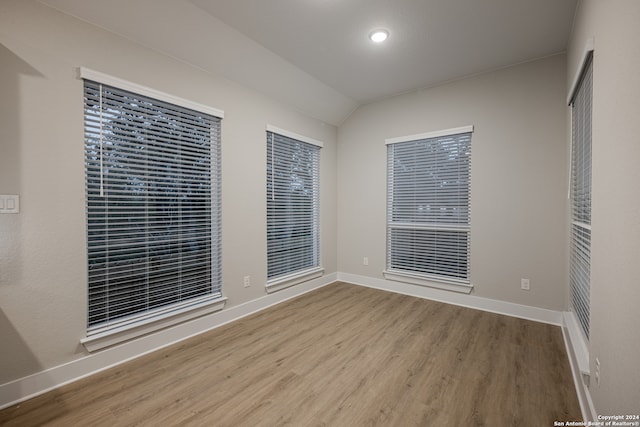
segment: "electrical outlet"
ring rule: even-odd
[[[521,289],[524,290],[530,290],[530,283],[529,279],[522,278],[521,281]]]
[[[245,277],[244,275],[244,287],[247,288],[251,286],[250,277],[250,275],[246,275]]]
[[[596,357],[595,360],[595,375],[594,373],[596,385],[599,386],[600,380],[600,363],[599,358]]]
[[[363,260],[363,265],[367,266],[369,265],[369,261],[368,257],[364,257]]]

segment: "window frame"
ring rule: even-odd
[[[462,134],[472,134],[474,130],[473,125],[400,137],[391,138],[384,140],[387,147],[387,190],[386,251],[386,267],[383,274],[386,279],[451,291],[468,294],[473,290],[470,276],[471,250],[471,153],[468,154],[467,186],[467,220],[465,224],[454,225],[442,223],[422,223],[418,221],[407,223],[398,222],[393,220],[394,198],[394,189],[393,185],[394,173],[394,165],[392,161],[392,144],[415,143],[420,141],[433,140],[451,137]],[[444,275],[407,270],[399,268],[393,266],[392,258],[394,249],[392,243],[392,230],[401,228],[415,231],[419,230],[437,232],[455,232],[466,233],[466,275],[460,279]],[[471,141],[469,141],[469,150],[471,150]]]
[[[266,204],[267,222],[266,226],[267,236],[267,278],[265,287],[268,293],[274,292],[321,276],[325,273],[322,266],[321,247],[320,204],[320,174],[322,141],[311,138],[268,124],[266,124],[266,133],[267,154],[266,163],[267,168],[266,175]],[[311,248],[313,261],[311,266],[307,268],[284,271],[275,275],[269,275],[270,253],[270,235],[273,231],[274,226],[270,219],[271,211],[277,207],[270,204],[273,194],[273,190],[278,184],[272,168],[276,161],[275,156],[274,144],[283,142],[304,144],[317,150],[313,153],[312,178],[312,184],[313,192],[311,205],[312,209],[311,218],[305,219],[312,222],[312,239]],[[289,159],[280,158],[280,161],[288,161]],[[274,138],[275,134],[280,138]]]
[[[225,306],[226,299],[222,294],[221,252],[220,155],[220,124],[216,124],[217,132],[211,142],[211,201],[211,261],[212,275],[211,292],[181,301],[159,306],[149,310],[135,313],[129,316],[121,316],[111,321],[90,325],[88,317],[86,335],[80,342],[91,352],[162,329],[175,324],[221,310]],[[216,117],[218,123],[224,118],[224,112],[220,110],[105,74],[82,67],[78,71],[78,77],[83,83],[83,93],[87,82],[109,87],[147,99],[153,100]],[[85,222],[87,239],[89,236],[88,223]],[[87,143],[88,132],[85,128],[85,146]],[[87,205],[86,219],[89,220],[89,205]],[[89,160],[85,158],[85,167],[89,167]],[[89,201],[88,186],[86,190],[87,203]],[[87,121],[86,109],[83,114]],[[87,312],[88,316],[90,308],[88,305]]]

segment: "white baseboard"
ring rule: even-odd
[[[574,383],[579,401],[584,421],[593,421],[597,420],[597,414],[589,390],[590,375],[589,356],[587,343],[579,328],[577,320],[573,312],[563,312],[563,321],[562,330],[566,348],[573,376]]]
[[[332,273],[264,296],[254,300],[208,315],[139,338],[83,357],[55,367],[0,385],[0,409],[8,407],[70,383],[131,360],[221,326],[332,283],[337,280],[337,273]]]
[[[338,280],[340,281],[402,294],[485,311],[500,314],[561,326],[563,324],[562,317],[562,312],[491,299],[432,288],[393,281],[338,272]]]

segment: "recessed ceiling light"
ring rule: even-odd
[[[374,31],[370,33],[369,37],[373,42],[380,43],[384,41],[388,38],[389,34],[390,33],[386,30],[380,29]]]

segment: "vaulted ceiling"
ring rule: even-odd
[[[437,85],[452,80],[559,53],[565,50],[569,38],[577,0],[109,0],[40,0],[45,4],[151,48],[259,91],[323,121],[338,125],[357,106],[401,93]],[[388,30],[390,35],[387,41],[377,44],[368,39],[369,32],[379,27]]]

